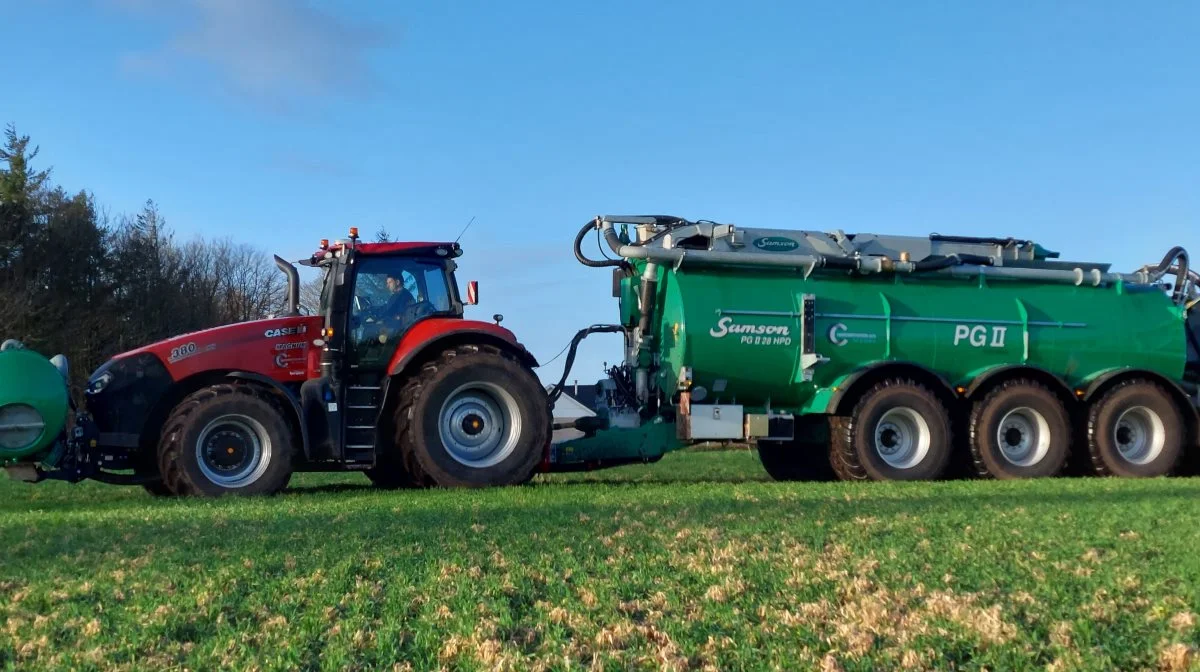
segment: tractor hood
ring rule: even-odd
[[[17,347],[11,347],[0,352],[0,463],[28,460],[46,452],[60,436],[65,427],[69,408],[69,400],[66,382],[60,369],[54,364],[38,353]]]
[[[152,356],[164,365],[171,379],[178,380],[200,373],[223,371],[237,371],[257,373],[282,382],[303,380],[306,374],[306,359],[313,340],[318,338],[323,321],[319,316],[290,316],[233,324],[181,335],[118,355],[94,374],[93,379],[117,361]]]

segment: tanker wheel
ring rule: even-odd
[[[249,495],[273,494],[285,488],[291,476],[294,447],[293,432],[275,395],[254,385],[217,384],[200,390],[185,398],[172,412],[164,425],[159,446],[159,467],[164,485],[176,494],[214,497],[228,494]]]
[[[796,418],[794,439],[787,441],[761,440],[757,442],[757,451],[764,469],[775,481],[831,481],[835,475],[830,461],[829,442],[829,420],[827,416],[817,415]]]
[[[418,484],[448,487],[478,487],[522,484],[529,480],[542,459],[549,436],[551,420],[545,391],[533,373],[509,354],[489,345],[465,345],[446,350],[435,360],[428,362],[402,388],[395,418],[396,444],[402,449],[406,469]]]
[[[1143,380],[1131,380],[1117,385],[1091,404],[1088,416],[1088,445],[1094,471],[1100,475],[1112,475],[1124,477],[1151,477],[1167,475],[1172,472],[1182,453],[1183,437],[1183,419],[1177,406],[1167,392],[1159,385]]]
[[[1013,380],[998,386],[973,406],[970,418],[970,452],[978,476],[1006,479],[1046,477],[1055,476],[1061,472],[1068,458],[1071,439],[1070,418],[1061,400],[1047,388],[1031,380]]]
[[[836,418],[831,446],[833,466],[843,480],[931,480],[939,478],[946,471],[951,455],[951,426],[948,412],[940,400],[927,388],[913,381],[893,379],[880,383],[865,393],[859,400],[850,416]]]

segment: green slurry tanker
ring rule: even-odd
[[[1196,279],[1183,248],[1173,248],[1160,263],[1126,274],[1111,272],[1108,264],[1059,261],[1057,254],[1026,240],[941,235],[911,237],[752,228],[667,217],[606,217],[587,223],[575,239],[575,253],[581,264],[614,268],[614,296],[620,299],[621,324],[584,329],[573,343],[598,330],[625,333],[626,359],[598,384],[605,404],[593,435],[555,448],[554,463],[649,459],[686,442],[756,441],[764,467],[776,479],[932,479],[943,475],[958,456],[980,475],[1002,478],[1050,476],[1060,473],[1073,450],[1099,474],[1150,476],[1172,473],[1195,444],[1200,322],[1188,310],[1196,300]],[[618,258],[589,260],[580,245],[594,231]]]
[[[294,471],[362,471],[377,487],[479,487],[525,483],[536,473],[584,470],[655,461],[669,451],[700,442],[753,442],[767,471],[778,480],[923,480],[958,473],[957,464],[987,478],[1056,476],[1071,462],[1099,474],[1133,477],[1178,474],[1197,453],[1197,392],[1200,381],[1200,284],[1183,248],[1173,248],[1157,263],[1123,274],[1102,263],[1061,261],[1057,254],[1027,240],[940,235],[921,237],[755,228],[661,216],[602,216],[588,222],[575,236],[574,255],[585,266],[610,269],[620,321],[583,328],[571,341],[561,381],[546,392],[532,373],[538,362],[501,323],[464,319],[463,307],[477,303],[478,283],[468,283],[464,301],[455,278],[458,243],[415,242],[359,243],[356,230],[299,261],[324,275],[320,306],[312,316],[298,312],[298,275],[294,265],[275,257],[289,284],[287,314],[175,337],[114,357],[89,376],[84,399],[69,399],[65,359],[47,359],[9,341],[0,352],[0,462],[14,478],[139,484],[155,495],[266,494],[283,489]],[[625,357],[597,383],[597,414],[570,422],[552,420],[581,341],[594,333],[622,333]],[[588,258],[581,245],[593,233],[616,257]],[[554,429],[577,429],[576,438],[554,442]]]

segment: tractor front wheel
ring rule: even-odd
[[[423,365],[420,371],[403,385],[395,418],[396,444],[401,448],[406,468],[416,483],[453,487],[479,487],[521,484],[528,481],[542,458],[549,436],[551,421],[545,392],[532,372],[507,353],[487,345],[462,345],[442,352],[438,358]]]
[[[159,467],[164,487],[178,495],[217,496],[228,494],[251,495],[273,494],[283,489],[290,480],[294,447],[293,432],[275,395],[254,385],[217,384],[200,390],[185,398],[173,411],[165,423],[159,446]]]

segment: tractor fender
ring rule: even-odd
[[[300,431],[303,453],[307,458],[310,454],[310,443],[308,427],[301,409],[301,405],[297,396],[288,388],[276,381],[262,374],[242,371],[229,372],[226,377],[241,380],[251,381],[262,385],[281,395],[286,398],[295,416],[296,424]]]
[[[441,350],[452,345],[467,343],[485,343],[494,345],[516,356],[525,365],[536,369],[538,361],[519,342],[513,332],[496,324],[472,320],[433,318],[417,323],[401,338],[388,366],[389,375],[394,376],[401,373],[424,353],[434,350]]]

